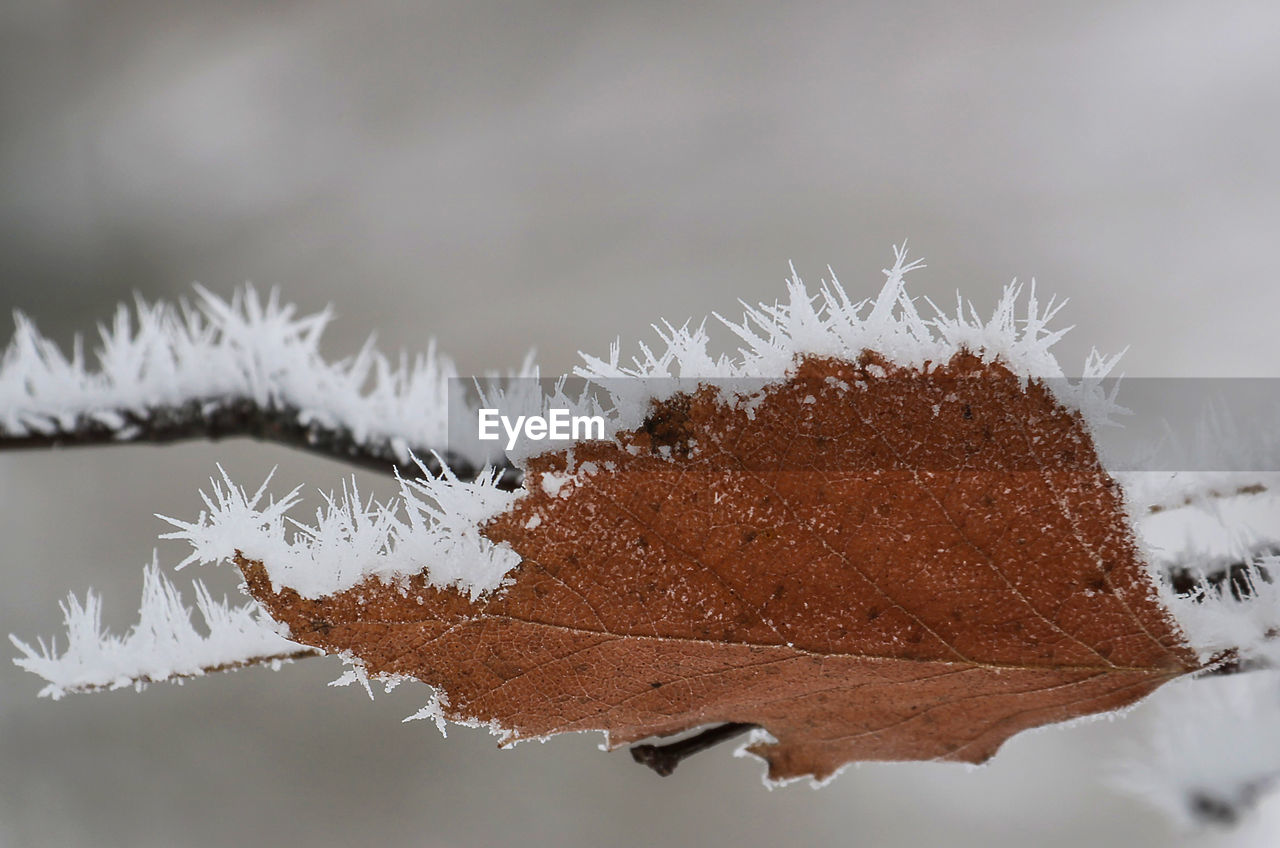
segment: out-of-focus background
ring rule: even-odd
[[[154,0],[8,0],[0,5],[0,307],[27,311],[60,340],[88,330],[121,298],[181,295],[194,280],[222,293],[247,280],[278,287],[307,310],[336,305],[330,353],[349,354],[375,329],[384,348],[422,349],[434,335],[467,373],[513,365],[533,345],[550,373],[572,366],[578,348],[601,354],[613,338],[648,338],[650,320],[735,312],[737,301],[779,297],[789,261],[814,282],[831,266],[854,294],[873,294],[903,237],[930,265],[913,277],[916,292],[950,304],[958,287],[985,309],[1013,276],[1073,299],[1063,320],[1078,326],[1060,348],[1067,362],[1130,345],[1129,375],[1280,376],[1280,255],[1280,9],[1273,2],[535,3],[179,3]],[[370,702],[360,690],[326,688],[341,666],[327,659],[133,692],[37,701],[38,679],[0,662],[0,846],[547,845],[1273,845],[1280,842],[1280,809],[1266,809],[1232,833],[1177,833],[1155,812],[1107,787],[1105,773],[1148,712],[1015,738],[988,767],[865,765],[823,789],[763,790],[757,765],[719,751],[697,757],[664,781],[582,736],[498,751],[485,732],[399,723],[425,700],[411,685]],[[58,602],[68,589],[101,588],[113,626],[132,622],[144,561],[182,557],[151,513],[195,516],[199,489],[219,461],[248,484],[279,463],[278,486],[335,487],[348,468],[269,447],[230,443],[0,456],[0,630],[29,638],[59,630]],[[205,569],[212,586],[234,593],[234,574]],[[360,474],[362,487],[385,492],[385,482]]]

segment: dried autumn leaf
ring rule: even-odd
[[[743,401],[709,386],[655,403],[643,427],[529,460],[523,495],[482,529],[491,541],[508,544],[522,559],[500,589],[478,598],[430,583],[427,572],[398,583],[369,578],[352,589],[313,599],[273,584],[263,563],[237,556],[251,593],[302,643],[355,656],[371,674],[407,675],[437,687],[445,719],[490,724],[512,741],[572,731],[603,730],[613,746],[718,722],[759,724],[774,737],[749,749],[768,760],[770,779],[824,778],[854,760],[987,760],[1009,736],[1031,727],[1124,707],[1199,664],[1160,602],[1135,547],[1119,490],[1098,462],[1085,422],[1038,381],[1025,382],[1002,365],[961,351],[946,363],[915,370],[865,352],[856,361],[812,356],[799,359],[788,378]]]

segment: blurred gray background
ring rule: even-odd
[[[1079,326],[1060,347],[1070,372],[1093,344],[1108,352],[1132,345],[1123,369],[1131,375],[1280,376],[1280,258],[1273,249],[1280,213],[1280,10],[1274,2],[527,3],[182,3],[169,0],[5,0],[0,5],[0,307],[27,311],[60,340],[92,327],[122,297],[181,295],[194,280],[222,293],[249,279],[312,309],[337,306],[329,352],[345,356],[375,329],[384,348],[419,350],[434,335],[467,373],[512,365],[533,345],[551,373],[573,365],[577,349],[603,354],[612,338],[649,338],[649,321],[736,311],[736,298],[774,300],[791,261],[815,283],[830,264],[853,294],[873,294],[903,237],[930,265],[914,276],[914,291],[950,304],[958,287],[985,309],[1014,275],[1073,299],[1063,320]],[[328,659],[135,692],[37,701],[38,679],[0,662],[0,846],[491,845],[1273,845],[1280,841],[1280,809],[1270,808],[1233,833],[1176,833],[1153,811],[1107,788],[1103,773],[1145,714],[1017,737],[988,767],[870,765],[850,770],[827,789],[763,790],[757,765],[719,751],[700,756],[663,781],[582,736],[499,751],[485,732],[399,723],[425,700],[411,685],[370,703],[360,690],[326,688],[341,666]],[[145,560],[181,558],[152,512],[192,516],[216,460],[248,484],[279,463],[278,486],[335,487],[349,469],[275,448],[230,443],[0,456],[0,630],[28,638],[57,631],[64,592],[99,587],[115,627],[132,622]],[[201,577],[233,593],[234,574],[206,568]],[[361,474],[361,486],[385,493],[386,482]]]

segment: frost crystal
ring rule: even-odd
[[[432,478],[420,463],[424,479],[400,480],[400,499],[384,506],[362,501],[353,479],[339,497],[329,495],[310,526],[284,516],[297,501],[297,488],[280,500],[263,502],[266,482],[251,496],[222,473],[222,480],[212,480],[211,493],[201,493],[208,509],[193,522],[160,516],[180,529],[160,537],[187,540],[194,550],[181,565],[229,560],[238,552],[246,558],[262,562],[275,588],[286,586],[311,599],[348,589],[371,577],[390,581],[425,572],[433,586],[457,588],[476,598],[499,587],[507,572],[519,562],[519,556],[507,544],[495,544],[479,533],[481,524],[509,508],[519,494],[497,488],[500,471],[486,470],[476,482],[459,481],[446,467],[440,477]]]
[[[1108,421],[1120,409],[1100,385],[1120,358],[1089,354],[1081,380],[1070,384],[1050,349],[1069,329],[1049,330],[1049,324],[1066,301],[1039,304],[1033,282],[1020,318],[1018,312],[1024,288],[1015,282],[1006,287],[990,318],[984,321],[973,306],[958,298],[954,316],[927,302],[933,314],[926,318],[906,290],[905,275],[923,266],[921,261],[908,262],[905,247],[895,249],[895,260],[877,297],[853,302],[833,274],[813,295],[792,269],[785,302],[752,306],[744,302],[745,314],[740,324],[716,315],[742,342],[737,358],[711,354],[705,324],[654,327],[665,348],[658,354],[644,344],[628,366],[620,361],[620,343],[615,342],[606,361],[583,353],[584,365],[575,369],[576,375],[605,383],[615,403],[615,430],[637,427],[648,412],[650,399],[693,388],[700,382],[713,379],[782,380],[798,356],[807,354],[848,358],[870,349],[897,365],[920,369],[945,362],[964,349],[988,361],[999,361],[1022,378],[1051,380],[1060,400],[1081,412],[1092,426]]]
[[[278,635],[271,619],[254,602],[239,606],[213,600],[201,582],[195,582],[196,605],[207,633],[198,632],[178,591],[153,562],[145,571],[139,621],[125,636],[115,636],[101,629],[101,598],[90,590],[83,603],[72,594],[62,606],[67,633],[67,649],[59,654],[56,639],[47,644],[41,638],[35,648],[10,635],[10,639],[23,654],[13,662],[49,682],[39,695],[57,699],[70,692],[143,686],[148,683],[199,676],[207,672],[266,662],[279,662],[302,653],[312,652]]]
[[[1271,490],[1203,500],[1146,515],[1135,522],[1138,537],[1157,576],[1184,570],[1202,587],[1187,597],[1175,596],[1168,584],[1164,586],[1165,599],[1191,644],[1206,662],[1230,649],[1238,660],[1280,664],[1280,641],[1275,638],[1280,629],[1280,584],[1273,582],[1280,572],[1280,495]],[[1216,572],[1227,577],[1218,590],[1204,586],[1207,576]],[[1232,592],[1231,581],[1244,587],[1244,592]]]
[[[88,366],[79,337],[69,358],[40,334],[29,319],[17,313],[15,333],[0,362],[0,437],[45,436],[105,427],[118,440],[132,440],[144,429],[179,412],[209,416],[242,400],[283,415],[311,431],[337,433],[359,445],[374,445],[404,465],[411,450],[422,452],[444,448],[451,414],[460,422],[474,420],[473,410],[464,397],[449,395],[460,388],[454,364],[428,342],[427,352],[411,360],[402,354],[396,363],[367,343],[354,357],[328,364],[319,352],[321,336],[333,313],[329,310],[299,317],[295,306],[281,303],[274,289],[264,300],[249,286],[225,301],[198,286],[196,305],[136,302],[133,313],[122,304],[110,326],[100,326],[95,369]],[[456,455],[478,465],[495,458],[479,441],[453,445]],[[530,359],[520,374],[537,375]]]

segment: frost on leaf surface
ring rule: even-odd
[[[900,251],[877,298],[855,303],[834,280],[812,295],[793,277],[784,303],[749,308],[741,323],[728,322],[743,344],[734,356],[713,354],[703,327],[662,325],[663,345],[623,365],[617,345],[606,359],[587,357],[578,374],[600,382],[611,403],[609,439],[521,457],[524,483],[516,492],[501,491],[492,477],[402,481],[400,500],[384,506],[362,501],[353,487],[328,500],[308,524],[287,517],[297,492],[276,503],[216,480],[204,514],[192,523],[171,519],[199,562],[234,558],[252,594],[298,643],[351,658],[365,676],[420,679],[438,694],[431,717],[492,727],[508,741],[598,729],[615,745],[722,721],[759,725],[750,750],[768,761],[770,779],[827,778],[851,760],[984,760],[1018,730],[1123,707],[1201,664],[1163,603],[1133,532],[1131,505],[1097,458],[1091,431],[1118,409],[1099,382],[1115,361],[1091,355],[1082,379],[1069,383],[1049,349],[1062,332],[1048,328],[1057,307],[1011,285],[988,320],[966,306],[924,315],[903,284],[913,266]],[[748,396],[719,389],[716,379],[756,379]]]

